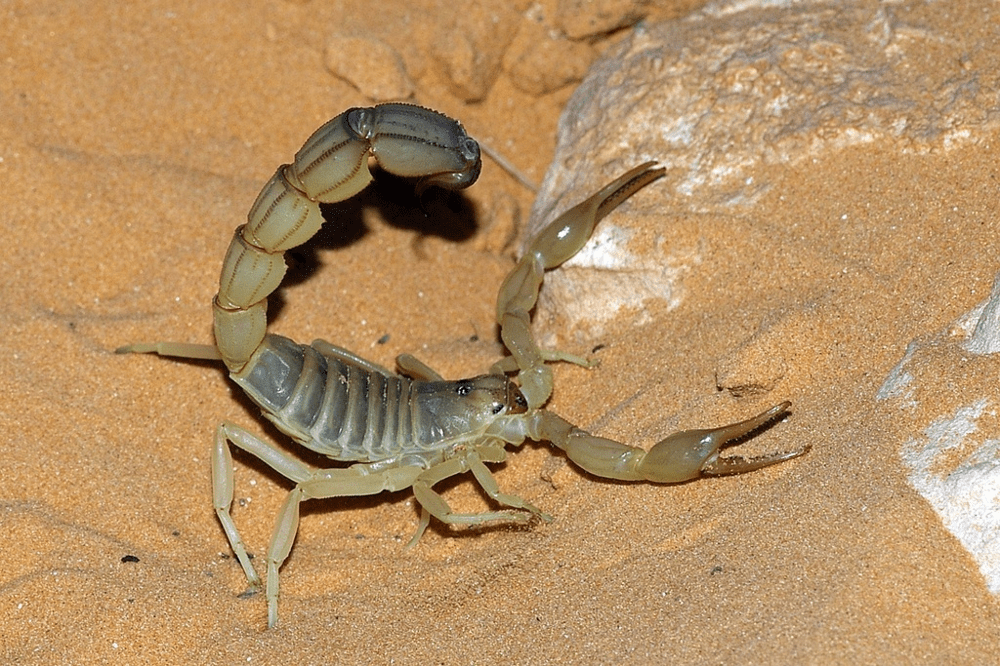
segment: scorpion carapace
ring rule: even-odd
[[[550,223],[531,242],[499,290],[496,313],[501,336],[511,355],[496,363],[487,375],[450,382],[410,355],[399,356],[397,374],[320,339],[307,346],[266,331],[266,298],[279,287],[286,269],[282,253],[309,240],[324,222],[318,206],[353,197],[370,182],[369,157],[390,173],[419,179],[418,188],[434,185],[458,190],[475,182],[481,169],[480,147],[457,122],[437,112],[406,104],[384,104],[369,108],[352,108],[321,126],[296,154],[293,163],[279,167],[253,204],[246,224],[237,228],[223,263],[219,290],[213,302],[215,346],[169,343],[129,345],[117,351],[223,360],[232,378],[280,430],[303,446],[336,460],[355,463],[345,468],[315,468],[229,421],[219,425],[211,455],[215,512],[252,588],[263,586],[229,511],[234,495],[230,443],[255,456],[295,484],[280,511],[266,557],[266,591],[269,627],[278,623],[279,569],[289,554],[298,527],[300,503],[305,499],[366,495],[412,488],[422,515],[410,545],[416,544],[432,517],[449,524],[477,524],[498,520],[521,522],[552,518],[520,497],[502,492],[486,464],[505,460],[507,445],[519,445],[526,439],[551,442],[579,466],[598,477],[666,483],[751,471],[801,455],[807,448],[750,459],[719,457],[720,448],[784,417],[790,405],[786,401],[748,420],[718,428],[674,433],[647,451],[587,433],[542,407],[553,389],[549,361],[588,362],[570,354],[540,349],[531,333],[530,318],[545,271],[561,264],[583,248],[599,219],[664,172],[651,161],[635,167]],[[442,480],[470,471],[489,497],[504,508],[480,513],[455,513],[433,487]]]

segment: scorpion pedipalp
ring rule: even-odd
[[[551,394],[553,381],[551,371],[544,363],[549,360],[536,343],[530,329],[530,313],[536,303],[545,270],[557,267],[579,252],[590,238],[597,223],[616,207],[642,188],[660,178],[666,171],[654,162],[647,162],[630,170],[605,186],[585,200],[563,213],[541,230],[529,243],[522,257],[501,286],[497,299],[496,316],[504,343],[514,358],[519,369],[518,379],[530,408],[534,409],[543,405]]]
[[[667,436],[647,451],[586,432],[550,412],[539,410],[531,416],[528,434],[529,438],[549,441],[564,451],[569,459],[582,468],[600,477],[631,481],[645,481],[657,483],[676,483],[693,480],[703,476],[716,476],[742,473],[757,470],[799,456],[808,451],[808,446],[794,451],[775,453],[749,459],[720,457],[721,449],[748,437],[785,416],[791,404],[786,401],[744,421],[716,428],[681,431]]]

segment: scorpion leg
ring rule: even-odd
[[[537,409],[548,399],[552,389],[552,372],[545,364],[546,357],[535,341],[530,329],[530,312],[535,305],[545,270],[557,267],[580,251],[591,235],[596,224],[613,209],[640,189],[663,175],[664,168],[653,168],[656,162],[647,162],[629,171],[607,185],[583,202],[565,212],[548,225],[530,242],[526,251],[502,285],[497,300],[497,320],[501,329],[501,337],[519,369],[518,380],[530,409]]]
[[[414,356],[409,354],[399,354],[396,359],[397,366],[401,373],[413,379],[424,381],[444,381],[444,379],[440,374],[418,359]]]
[[[551,350],[541,349],[540,354],[543,361],[548,362],[565,362],[589,368],[594,367],[599,363],[578,355],[558,350]],[[506,356],[492,365],[490,370],[491,374],[502,374],[518,371],[517,359],[513,356]]]
[[[154,353],[161,356],[206,360],[223,360],[215,345],[175,342],[159,342],[157,343],[138,343],[126,345],[116,348],[114,352],[118,354],[135,353]]]
[[[396,376],[396,374],[380,365],[361,357],[346,349],[334,345],[321,339],[314,340],[311,346],[322,354],[334,357],[346,363],[388,376]],[[410,354],[400,354],[396,360],[397,364],[403,375],[414,379],[426,381],[443,381],[443,377],[428,366]]]
[[[251,589],[258,591],[261,587],[261,580],[252,565],[244,542],[231,516],[230,510],[234,495],[233,460],[227,441],[235,437],[253,437],[248,432],[230,423],[223,423],[218,427],[211,457],[212,465],[213,500],[216,513],[232,549],[243,569]]]
[[[431,515],[441,521],[450,524],[476,525],[492,521],[503,520],[524,523],[535,517],[547,522],[551,521],[552,517],[520,497],[500,491],[496,480],[484,462],[502,462],[507,454],[501,446],[485,446],[481,445],[459,457],[447,459],[421,473],[413,484],[414,495],[422,508],[422,515],[417,531],[405,548],[410,548],[418,542],[427,526]],[[512,509],[477,513],[455,513],[442,496],[433,490],[434,485],[450,477],[463,474],[471,470],[476,480],[491,499]]]
[[[300,503],[308,499],[371,495],[387,491],[401,490],[411,486],[424,470],[417,466],[392,467],[372,472],[364,464],[345,468],[322,469],[309,466],[274,446],[263,441],[244,429],[231,423],[224,423],[219,427],[212,457],[213,487],[216,511],[232,547],[243,567],[252,588],[260,588],[260,580],[251,564],[245,548],[229,512],[233,497],[233,466],[228,441],[261,460],[283,476],[295,482],[295,486],[289,493],[278,516],[267,553],[266,595],[268,606],[268,627],[274,627],[277,622],[277,606],[279,591],[278,571],[290,552],[298,528]]]
[[[321,339],[317,339],[312,342],[311,346],[317,351],[326,356],[331,356],[340,360],[347,364],[352,365],[389,377],[394,377],[397,375],[385,367],[363,358],[348,350],[330,343]]]
[[[622,480],[675,483],[696,479],[703,475],[725,475],[749,472],[799,456],[808,451],[809,446],[790,452],[778,452],[754,458],[720,457],[720,451],[724,446],[746,438],[786,415],[791,403],[786,401],[744,421],[712,429],[689,430],[672,434],[659,442],[648,451],[591,434],[575,426],[553,413],[540,410],[528,416],[527,436],[533,439],[549,441],[564,451],[573,462],[595,476]]]

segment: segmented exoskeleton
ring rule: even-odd
[[[496,307],[501,337],[512,355],[496,363],[489,374],[450,382],[410,355],[398,357],[399,375],[320,339],[308,347],[266,331],[266,298],[278,288],[286,271],[282,253],[309,240],[324,222],[318,204],[342,201],[356,194],[370,182],[369,156],[394,175],[419,178],[418,190],[433,185],[454,189],[469,187],[478,177],[481,165],[479,146],[457,122],[435,112],[404,103],[348,110],[320,127],[296,154],[292,164],[280,166],[250,209],[247,223],[237,229],[224,260],[219,290],[213,302],[215,346],[172,343],[129,345],[118,351],[223,360],[232,378],[279,429],[300,444],[333,459],[355,463],[345,468],[315,468],[227,421],[218,427],[212,454],[214,509],[252,588],[262,586],[230,513],[233,496],[233,465],[229,443],[252,454],[295,483],[280,512],[266,557],[268,626],[277,624],[278,570],[289,554],[298,525],[300,503],[305,499],[368,494],[412,488],[422,510],[414,545],[433,517],[451,524],[477,524],[494,520],[523,521],[552,518],[520,497],[502,492],[485,463],[505,461],[505,445],[519,445],[526,439],[551,442],[583,469],[606,478],[672,483],[709,475],[744,473],[801,455],[807,448],[750,459],[719,457],[719,450],[727,443],[746,436],[787,414],[787,401],[747,420],[718,428],[674,433],[646,451],[587,433],[542,407],[553,390],[549,361],[587,362],[573,355],[539,349],[530,331],[530,318],[545,271],[559,265],[581,250],[600,218],[664,172],[651,162],[635,167],[553,221],[534,238],[501,287]],[[488,495],[505,509],[480,513],[455,513],[433,488],[440,480],[470,471]],[[517,383],[506,376],[516,371]]]

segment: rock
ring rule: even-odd
[[[582,80],[595,54],[593,47],[586,43],[570,40],[553,28],[542,23],[528,20],[523,21],[505,59],[505,67],[514,86],[523,91],[536,96],[541,96]]]
[[[964,345],[965,349],[974,354],[981,355],[992,354],[1000,352],[1000,273],[993,282],[991,294],[988,300],[968,314],[966,318],[959,321],[959,326],[969,330],[969,323],[975,322],[968,338]]]
[[[755,208],[760,197],[774,186],[775,178],[764,173],[772,166],[793,165],[855,145],[889,140],[900,153],[921,153],[970,140],[970,129],[992,118],[984,109],[995,109],[994,91],[980,80],[961,47],[925,31],[917,43],[909,26],[897,18],[911,2],[888,8],[875,2],[835,3],[814,2],[773,7],[735,1],[714,3],[686,19],[636,27],[631,35],[596,64],[574,94],[561,117],[556,155],[543,183],[529,221],[529,233],[625,170],[646,160],[657,160],[667,168],[667,177],[639,193],[603,223],[584,251],[546,279],[541,308],[561,318],[560,326],[585,327],[595,334],[622,308],[641,309],[653,300],[675,308],[683,297],[683,277],[703,260],[696,238],[681,248],[666,242],[662,229],[680,224],[663,216],[741,216],[766,213]],[[914,69],[912,60],[935,59],[934,67]]]
[[[991,593],[1000,594],[1000,424],[997,417],[996,375],[1000,370],[996,342],[1000,337],[1000,326],[996,314],[1000,309],[1000,276],[998,272],[990,297],[935,337],[912,342],[899,362],[886,377],[877,395],[900,430],[910,434],[901,451],[911,485],[933,506],[947,528],[974,557]]]
[[[485,98],[500,72],[502,60],[517,31],[520,15],[511,12],[499,10],[492,4],[481,2],[464,3],[460,11],[456,9],[449,24],[440,29],[432,46],[432,51],[451,92],[465,102],[475,102]]]
[[[349,83],[374,102],[410,99],[414,91],[413,84],[408,75],[401,57],[393,48],[384,42],[373,38],[363,38],[334,35],[326,42],[325,63],[328,70],[335,76]]]
[[[649,0],[559,0],[556,15],[556,22],[571,39],[585,39],[612,32],[634,24],[643,18],[648,10]]]

